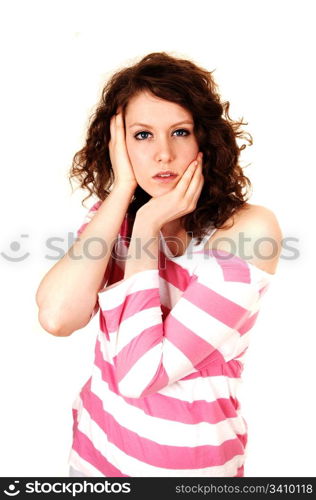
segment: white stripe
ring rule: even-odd
[[[108,342],[106,338],[105,333],[100,330],[99,330],[98,334],[98,338],[100,346],[100,348],[104,361],[105,361],[109,363],[113,366],[114,366],[110,351],[111,349],[110,343]]]
[[[212,402],[220,398],[224,398],[237,397],[237,391],[241,381],[240,377],[232,378],[234,377],[216,376],[202,377],[184,380],[179,380],[163,388],[156,393],[158,393],[184,401],[191,402],[202,400],[208,402]],[[99,335],[101,353],[104,360],[110,364],[114,369],[113,361],[108,354],[107,346],[105,336],[101,331]],[[199,370],[192,370],[192,373],[196,373]],[[241,362],[242,362],[242,358],[238,358]],[[100,368],[96,367],[97,371]]]
[[[96,468],[91,464],[84,459],[73,449],[71,449],[69,456],[68,462],[69,466],[71,466],[84,474],[89,477],[98,477],[102,476],[102,475],[101,471]]]
[[[155,288],[159,289],[159,273],[158,269],[150,269],[148,270],[140,271],[133,274],[129,277],[111,285],[104,290],[98,293],[101,309],[105,311],[112,309],[122,304],[128,294],[144,290]]]
[[[238,469],[244,462],[244,455],[237,455],[231,460],[220,466],[209,467],[198,469],[171,469],[156,467],[136,459],[125,453],[112,443],[108,441],[106,434],[103,431],[90,417],[87,411],[84,409],[80,420],[78,428],[92,440],[91,435],[93,436],[95,448],[115,467],[125,474],[132,477],[166,477],[170,476],[177,477],[197,476],[206,477],[231,477],[236,475]]]
[[[237,392],[241,382],[241,378],[234,378],[223,376],[212,376],[208,377],[200,377],[195,379],[181,380],[174,383],[158,391],[158,393],[173,398],[191,403],[195,401],[202,400],[206,402],[213,402],[217,399],[223,398],[224,399],[228,399],[231,397],[237,397]]]
[[[182,298],[175,306],[170,313],[178,321],[216,349],[219,350],[225,359],[231,358],[236,349],[240,340],[240,334],[236,330],[229,327],[192,303],[184,298]],[[205,351],[205,357],[209,354]],[[165,322],[168,323],[168,317]]]
[[[119,331],[113,331],[109,332],[110,340],[112,347],[116,354],[117,354],[127,345],[141,333],[145,330],[153,326],[160,325],[162,330],[162,312],[160,307],[156,306],[155,307],[147,308],[139,311],[122,321],[119,326]],[[105,316],[108,313],[104,312]]]
[[[199,254],[199,263],[196,269],[196,273],[198,277],[198,281],[202,283],[209,283],[211,279],[212,281],[217,282],[223,281],[223,271],[222,269],[214,257],[207,254]]]
[[[267,272],[262,269],[261,269],[252,263],[247,261],[251,273],[252,279],[250,280],[255,282],[255,280],[258,284],[260,283],[262,287],[264,285],[262,284],[267,284],[274,281],[274,279],[276,276],[276,274],[272,274]]]
[[[122,426],[133,432],[137,433],[140,437],[148,439],[162,445],[177,446],[184,446],[193,447],[207,445],[213,445],[218,446],[227,440],[232,439],[236,439],[236,434],[244,434],[246,431],[245,422],[241,417],[229,418],[215,424],[204,422],[193,424],[188,424],[174,421],[152,416],[144,413],[142,409],[133,406],[125,402],[123,398],[110,390],[108,384],[102,380],[100,370],[96,368],[91,383],[91,391],[100,399],[104,402],[104,409],[111,414],[116,421]]]
[[[180,299],[183,293],[183,291],[178,288],[170,283],[166,280],[164,278],[160,277],[160,291],[161,305],[162,305],[170,309],[171,309],[176,302]]]
[[[238,348],[235,353],[234,358],[239,360],[238,355],[238,354],[243,352],[246,348],[247,347],[249,347],[250,342],[250,338],[253,327],[244,334],[240,336],[240,339],[238,344]]]
[[[165,336],[164,340],[163,351],[163,361],[164,367],[167,373],[169,378],[170,384],[184,376],[197,372],[190,360],[186,357],[184,353],[173,344]]]
[[[276,275],[267,272],[261,269],[248,259],[245,259],[235,254],[233,254],[237,259],[237,266],[239,259],[245,263],[248,267],[250,273],[251,279],[250,278],[251,283],[258,283],[264,281],[269,282],[274,279]],[[205,262],[207,266],[208,272],[210,269],[209,264],[214,263],[214,266],[218,266],[219,270],[221,269],[220,262],[231,262],[234,267],[236,264],[236,260],[233,264],[233,257],[224,255],[224,257],[219,256],[218,259],[213,255],[207,253],[203,254],[196,254],[200,256],[200,263]],[[201,271],[201,265],[200,268]]]
[[[118,383],[119,392],[126,397],[139,398],[143,391],[152,380],[156,374],[162,355],[162,343],[157,344],[142,355],[133,365],[122,379]]]
[[[233,302],[243,308],[248,310],[255,305],[260,298],[257,286],[253,284],[229,281],[224,281],[223,277],[216,279],[210,271],[207,275],[205,270],[203,274],[199,275],[198,282],[210,289],[211,291],[216,293],[223,297],[223,298]]]
[[[240,362],[242,366],[242,371],[243,369],[245,364],[246,358],[248,351],[246,350],[245,352],[246,347],[245,345],[244,349],[245,353],[241,348],[241,353],[243,353],[239,356],[236,356],[234,359]],[[251,332],[250,330],[249,332],[244,335],[243,335],[242,339],[245,336],[249,336]],[[247,348],[249,347],[247,344]]]
[[[253,304],[248,307],[250,314],[249,318],[250,317],[254,314],[260,310],[261,304],[261,300],[263,300],[259,297],[257,301]],[[248,321],[248,318],[247,319]]]
[[[259,293],[259,289],[270,282],[269,276],[274,277],[274,276],[249,263],[250,283],[228,281],[224,281],[223,276],[223,271],[220,265],[214,257],[205,256],[197,254],[196,259],[200,259],[199,266],[195,260],[193,268],[188,270],[192,278],[193,273],[198,276],[198,282],[202,284],[239,305],[254,312],[259,308],[257,302],[260,298]],[[164,285],[161,285],[161,289],[171,297],[171,304],[165,304],[171,309],[173,305],[177,302],[183,293],[166,280],[160,277],[160,281],[164,281]],[[187,266],[181,265],[185,270]],[[168,291],[169,287],[171,292]]]

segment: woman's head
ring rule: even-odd
[[[175,186],[188,166],[195,158],[199,150],[198,142],[194,134],[194,122],[190,112],[178,104],[155,96],[147,91],[142,91],[130,99],[127,106],[125,116],[125,136],[128,154],[139,186],[147,193],[153,197],[163,194]],[[166,183],[153,178],[160,171],[171,171],[177,175]]]
[[[158,196],[171,188],[171,184],[158,185],[150,177],[161,170],[175,170],[180,176],[199,151],[203,151],[203,168],[204,184],[195,210],[183,217],[183,227],[195,236],[202,236],[212,220],[216,227],[221,227],[230,216],[245,204],[247,191],[251,185],[238,163],[240,152],[245,146],[238,147],[236,138],[245,138],[252,145],[251,135],[238,130],[242,122],[233,122],[229,116],[229,102],[221,102],[216,84],[211,73],[188,60],[171,56],[164,52],[148,54],[135,64],[117,71],[107,82],[102,92],[102,96],[96,110],[91,119],[85,146],[74,156],[70,177],[77,177],[82,188],[87,188],[90,194],[96,194],[99,199],[104,200],[108,195],[114,179],[110,159],[108,146],[110,139],[110,119],[121,106],[125,120],[126,142],[128,151],[138,184],[134,198],[129,207],[129,213],[132,217],[139,208],[153,196]],[[151,125],[151,129],[141,126],[129,128],[136,121]],[[183,120],[193,122],[174,127],[172,125]],[[134,138],[136,133],[145,131],[147,133],[137,135],[138,139]],[[179,130],[186,129],[188,134]]]

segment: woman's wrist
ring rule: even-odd
[[[156,234],[156,233],[160,231],[163,224],[159,221],[158,217],[153,214],[148,210],[144,207],[141,207],[136,213],[136,215],[134,225],[135,227],[135,224],[140,227],[148,233]]]
[[[148,213],[141,212],[137,211],[133,226],[131,239],[126,260],[124,275],[124,279],[137,272],[152,269],[158,269],[159,239],[159,226],[150,218]]]
[[[123,184],[125,183],[115,184],[114,182],[111,192],[116,193],[127,197],[131,200],[133,196],[136,189],[132,184],[128,183]]]

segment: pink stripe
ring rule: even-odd
[[[151,400],[144,405],[143,399],[133,399],[133,406],[143,410],[147,414],[158,418],[162,418],[170,421],[179,422],[186,424],[197,424],[203,422],[211,424],[216,424],[228,418],[234,418],[238,417],[237,411],[239,403],[235,398],[231,397],[230,399],[220,398],[212,402],[208,402],[201,400],[190,402],[178,400],[174,401],[175,398],[169,398],[157,393]]]
[[[111,257],[112,263],[110,271],[108,277],[107,275],[108,281],[107,287],[120,281],[124,278],[124,270],[118,263],[118,262],[122,263],[121,256],[119,261],[118,256],[116,252],[116,247],[114,246],[111,253]],[[130,222],[128,220],[126,214],[119,231],[119,235],[122,239],[124,245],[125,241],[125,238],[127,238],[126,243],[129,242],[129,226]],[[97,210],[103,201],[97,202],[94,206]]]
[[[224,374],[227,377],[236,378],[240,378],[240,374],[242,369],[241,363],[234,359],[229,361],[225,363],[221,355],[218,359],[214,359],[213,362],[209,363],[205,366],[201,366],[197,372],[190,374],[186,376],[181,379],[183,381],[191,379],[207,377],[214,376],[219,376]],[[202,363],[199,364],[202,365]]]
[[[100,202],[97,202],[91,207],[86,216],[86,217],[91,215],[92,217],[96,211],[97,212],[98,209],[102,202],[103,201],[98,201]],[[82,224],[80,228],[79,228],[77,232],[77,236],[80,236],[83,231],[90,221],[89,221],[86,223]]]
[[[88,222],[83,224],[82,224],[80,228],[78,229],[77,233],[77,237],[79,237],[84,230],[88,224]]]
[[[233,418],[237,416],[236,410],[239,406],[238,399],[230,397],[230,399],[222,398],[212,402],[206,402],[202,400],[198,400],[191,402],[184,401],[174,397],[170,397],[157,393],[152,396],[147,396],[146,399],[142,398],[129,398],[123,397],[127,404],[138,408],[148,415],[182,423],[194,423],[205,422],[214,424],[227,418]],[[110,364],[104,361],[99,343],[95,363],[101,371],[102,380],[107,383],[110,391],[119,395],[113,373],[113,369]],[[217,374],[222,376],[222,369]]]
[[[172,310],[168,307],[162,304],[161,303],[162,317],[162,318],[163,323],[170,312]]]
[[[138,360],[145,354],[162,341],[162,325],[158,324],[145,329],[128,343],[118,354],[114,359],[114,363],[116,368],[116,372],[117,380],[120,381],[129,371]],[[116,333],[111,334],[116,336]]]
[[[235,477],[244,477],[244,465],[243,465],[237,469],[237,473],[236,476],[232,476]]]
[[[131,235],[131,230],[132,228],[130,222],[131,222],[128,218],[126,213],[120,229],[120,235],[124,238],[129,239]]]
[[[183,292],[187,288],[192,279],[196,279],[195,275],[191,276],[187,270],[174,262],[168,259],[166,263],[165,269],[161,269],[160,276],[164,279],[170,284],[174,286]]]
[[[215,349],[214,351],[213,351],[199,362],[195,365],[195,369],[202,371],[206,369],[211,365],[215,363],[216,364],[220,363],[222,365],[225,361],[223,356],[220,351]]]
[[[142,311],[148,308],[159,307],[160,309],[160,301],[159,292],[158,288],[151,288],[137,291],[130,294],[126,296],[124,300],[122,313],[120,321],[121,322],[134,315],[140,311]],[[117,315],[116,311],[120,312],[119,308],[114,308],[116,309],[110,311],[110,315],[111,314]],[[107,310],[106,315],[108,316],[109,312]]]
[[[115,332],[118,328],[121,322],[143,310],[150,308],[156,307],[160,308],[160,297],[158,288],[154,288],[150,289],[146,289],[131,293],[124,298],[122,303],[111,309],[103,309],[102,311],[104,315],[107,326],[108,332]],[[159,317],[161,321],[161,315],[159,312]]]
[[[235,378],[240,378],[243,370],[243,365],[240,361],[236,359],[232,359],[222,365],[222,374],[226,376],[226,377]]]
[[[110,339],[109,334],[107,329],[107,325],[106,324],[104,314],[103,316],[102,312],[100,307],[99,322],[99,327],[101,331],[102,332],[103,332],[108,342]]]
[[[115,368],[108,362],[104,359],[102,354],[100,341],[97,338],[95,348],[95,358],[94,365],[100,369],[101,373],[101,377],[108,385],[110,390],[116,394],[120,395],[116,378],[115,373]],[[123,399],[127,399],[125,397],[121,396]]]
[[[101,205],[103,202],[104,201],[100,200],[98,201],[93,205],[91,210],[98,210]]]
[[[157,395],[157,391],[158,391],[163,387],[167,386],[169,382],[169,378],[165,370],[164,366],[160,363],[159,367],[155,375],[152,380],[146,387],[141,394],[140,398],[147,397],[153,394]]]
[[[106,285],[105,284],[109,278],[111,269],[115,264],[113,261],[113,259],[111,255],[107,266],[105,271],[103,281],[102,281],[100,289],[104,289],[102,288]]]
[[[107,412],[103,408],[102,401],[92,393],[87,394],[83,394],[83,405],[89,414],[93,415],[93,419],[97,424],[108,436],[108,440],[124,452],[136,459],[156,467],[171,469],[195,469],[223,465],[236,456],[244,453],[244,448],[242,442],[244,436],[236,435],[235,439],[228,440],[218,446],[206,445],[193,447],[179,446],[161,445],[134,432],[122,426]]]
[[[223,273],[225,281],[230,281],[247,283],[251,283],[251,276],[249,267],[247,261],[234,254],[224,251],[214,249],[210,252],[215,256],[217,263],[221,266]]]
[[[270,285],[270,283],[267,284],[260,289],[259,290],[259,294],[261,298],[264,294],[265,294],[268,289]]]
[[[222,268],[224,276],[229,281],[238,281],[247,283],[251,283],[251,275],[249,266],[246,260],[241,258],[237,255],[231,253],[224,250],[212,249],[205,248],[203,249],[192,253],[199,254],[205,254],[215,258],[217,262]],[[234,268],[235,265],[238,268]]]
[[[208,287],[198,282],[196,282],[193,287],[189,287],[185,292],[183,296],[190,302],[231,328],[237,329],[240,324],[250,313],[248,310],[240,306],[234,302],[212,290]],[[167,320],[171,317],[172,313]]]
[[[167,258],[163,252],[159,248],[158,253],[158,267],[160,276],[162,276],[162,272],[166,269],[167,265]]]
[[[124,278],[124,270],[120,268],[115,259],[115,256],[113,259],[113,264],[110,275],[108,285],[106,286],[109,286],[120,281]]]
[[[196,378],[200,378],[213,376],[217,376],[225,374],[225,376],[233,378],[240,378],[241,373],[243,369],[243,364],[239,361],[234,359],[224,362],[221,354],[216,360],[214,355],[213,361],[205,366],[201,367],[198,372],[193,373],[181,378],[180,380],[183,381]],[[100,347],[100,342],[97,338],[95,349],[95,364],[99,367],[102,373],[103,363],[106,367],[108,366],[112,375],[112,366],[108,362],[104,360]],[[106,368],[104,378],[109,384],[109,380],[107,376],[108,371]],[[242,353],[239,353],[238,357],[242,355],[248,348],[247,346]],[[115,391],[118,395],[118,391],[116,387]]]
[[[254,325],[257,319],[259,312],[258,310],[257,312],[252,314],[252,316],[251,316],[245,320],[243,324],[240,326],[238,330],[241,335],[242,335],[248,332]]]
[[[76,451],[80,457],[100,471],[104,476],[109,477],[129,477],[121,472],[121,471],[112,465],[94,446],[90,439],[83,433],[78,429],[77,429],[73,439],[72,449]],[[74,411],[74,419],[77,419],[77,413],[78,412]]]
[[[168,332],[167,339],[180,350],[190,361],[194,367],[204,360],[212,355],[216,359],[220,358],[224,362],[221,354],[208,342],[198,336],[188,328],[178,321],[171,313],[166,320],[165,324]],[[210,359],[208,359],[208,363],[210,363]]]
[[[86,461],[92,465],[102,473],[106,477],[131,477],[125,474],[124,474],[115,467],[107,460],[103,457],[99,451],[95,449],[91,441],[79,430],[75,438],[72,448]],[[237,473],[234,477],[244,477],[244,464],[241,467],[237,469]]]

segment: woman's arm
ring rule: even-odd
[[[256,268],[251,269],[246,261],[236,256],[221,255],[221,251],[209,251],[215,253],[210,257],[202,257],[192,277],[180,266],[168,275],[169,280],[177,279],[173,283],[173,294],[179,295],[179,299],[164,321],[162,316],[158,269],[149,269],[139,270],[120,283],[99,293],[99,301],[104,321],[105,333],[110,343],[118,390],[124,397],[141,398],[156,392],[213,362],[223,364],[239,356],[247,347],[248,333],[256,321],[260,300],[269,283],[268,276]],[[99,355],[100,361],[103,355],[101,350]]]
[[[124,124],[121,109],[112,117],[110,123],[110,132],[109,153],[114,176],[114,181],[111,193],[101,205],[98,211],[82,233],[79,240],[75,242],[68,252],[45,276],[41,282],[36,295],[36,299],[39,309],[39,320],[44,329],[57,336],[67,336],[86,325],[97,308],[97,292],[104,286],[108,272],[108,267],[113,246],[135,190],[138,185],[129,158],[125,142],[125,135]]]
[[[122,184],[114,187],[110,194],[102,204],[93,218],[85,228],[78,239],[60,261],[55,264],[44,277],[40,283],[36,296],[37,304],[39,308],[39,322],[45,330],[57,336],[66,336],[83,327],[89,322],[97,301],[97,294],[104,283],[104,277],[110,258],[112,249],[135,189],[127,184]]]

